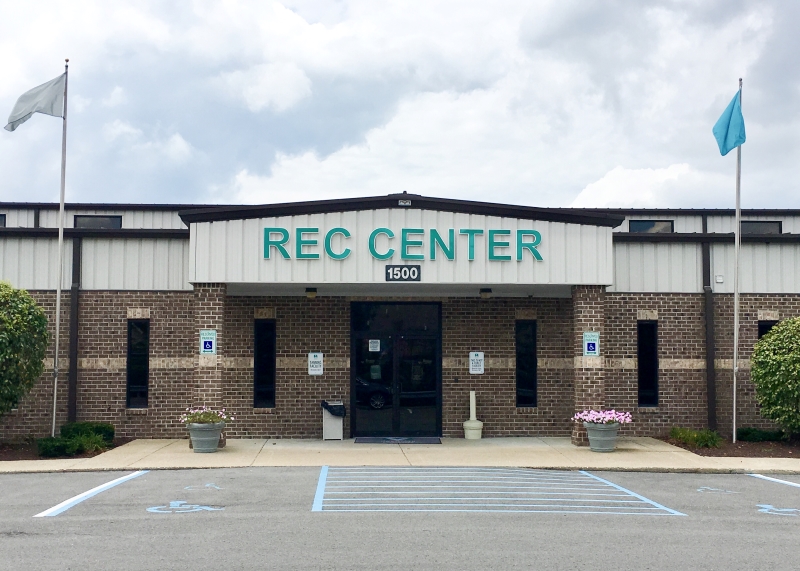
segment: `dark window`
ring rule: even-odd
[[[75,228],[94,229],[122,229],[122,216],[108,216],[86,215],[74,215],[74,224]]]
[[[517,320],[515,329],[516,349],[516,407],[537,407],[537,354],[536,350],[537,322],[533,320]]]
[[[146,408],[148,404],[149,351],[149,320],[128,320],[127,382],[127,392],[126,407],[131,408]]]
[[[779,221],[741,221],[741,234],[782,234],[782,223]]]
[[[262,319],[256,319],[254,329],[254,408],[275,408],[275,403],[276,342],[276,324],[274,320]]]
[[[4,214],[0,214],[0,227],[5,227],[6,225],[6,215]]]
[[[629,231],[635,233],[674,233],[674,225],[673,221],[643,220],[629,220]]]
[[[638,370],[638,407],[653,407],[658,406],[658,337],[657,333],[658,321],[638,321],[637,342]]]
[[[778,322],[774,320],[759,320],[758,323],[758,339],[760,339],[770,331]]]

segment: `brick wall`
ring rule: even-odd
[[[227,430],[228,437],[321,438],[321,399],[340,399],[350,404],[350,298],[226,297],[222,285],[205,284],[193,292],[80,292],[78,419],[112,422],[121,437],[184,437],[185,429],[177,420],[184,408],[194,403],[221,404],[237,417]],[[576,288],[573,299],[507,298],[503,299],[451,298],[442,300],[442,428],[444,436],[462,437],[462,422],[468,418],[468,390],[477,390],[478,418],[483,421],[485,436],[565,436],[571,433],[570,417],[575,409],[591,406],[632,410],[636,421],[622,432],[631,435],[664,435],[672,425],[704,427],[707,419],[703,298],[698,294],[606,294],[598,287]],[[125,407],[127,318],[130,310],[149,310],[151,338],[149,408],[131,411]],[[276,318],[278,359],[275,409],[252,409],[253,320],[256,315]],[[11,440],[49,435],[52,409],[52,348],[46,373],[16,410],[0,419],[0,440]],[[659,407],[637,409],[636,324],[640,311],[656,311],[659,324]],[[538,407],[516,408],[514,328],[515,319],[537,319],[538,331]],[[716,295],[718,416],[721,432],[730,434],[732,330],[732,296]],[[778,311],[781,319],[800,315],[800,297],[788,295],[742,296],[740,359],[746,363],[756,339],[758,310]],[[69,292],[62,299],[61,369],[57,424],[66,421]],[[739,425],[771,426],[759,417],[748,370],[743,369],[739,381]],[[575,357],[582,355],[582,331],[600,331],[605,368],[574,367]],[[217,328],[219,352],[212,371],[199,368],[198,329]],[[325,374],[317,378],[307,375],[306,353],[319,350],[325,354]],[[468,374],[467,354],[475,349],[485,353],[486,373],[480,376]],[[55,292],[31,292],[48,313],[52,330]],[[345,434],[349,434],[350,414],[345,420]]]
[[[469,390],[476,390],[477,418],[484,422],[484,436],[561,436],[569,434],[573,390],[572,371],[564,366],[566,360],[572,357],[570,346],[572,299],[465,299],[451,298],[442,303],[443,397],[443,436],[463,437],[462,423],[469,418]],[[516,408],[515,347],[515,322],[516,318],[537,319],[539,368],[537,380],[538,406],[534,408]],[[484,351],[485,375],[469,375],[467,356],[470,351]]]
[[[704,299],[702,294],[626,294],[607,293],[606,298],[606,323],[607,341],[605,345],[606,377],[606,407],[633,412],[634,422],[622,428],[621,435],[664,436],[675,425],[703,429],[707,423]],[[638,407],[638,371],[636,367],[637,349],[637,323],[641,312],[646,312],[642,317],[658,317],[659,398],[658,407]]]

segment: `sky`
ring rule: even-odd
[[[742,206],[746,208],[798,208],[797,191],[800,178],[800,33],[800,2],[779,0],[645,0],[403,1],[384,0],[188,1],[41,1],[33,11],[25,2],[0,3],[0,113],[9,114],[20,94],[63,73],[64,58],[69,58],[67,161],[67,202],[256,204],[380,195],[404,191],[430,196],[547,207],[624,207],[727,208],[734,207],[736,152],[721,156],[710,130],[744,79],[742,102],[748,141],[742,147]],[[0,129],[0,200],[58,202],[62,120],[38,113],[13,133]]]

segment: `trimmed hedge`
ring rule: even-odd
[[[115,432],[114,426],[108,423],[94,422],[75,422],[69,423],[62,426],[60,431],[61,437],[68,439],[78,436],[85,436],[96,435],[100,436],[107,445],[112,445],[113,443]]]
[[[716,448],[720,446],[722,442],[722,438],[717,432],[708,429],[698,430],[687,428],[677,427],[673,427],[670,432],[670,438],[678,441],[684,444],[698,448]]]
[[[55,457],[72,456],[88,452],[103,451],[113,444],[115,430],[111,424],[95,422],[77,422],[64,424],[61,429],[61,436],[44,438],[37,440],[37,446],[39,457]]]
[[[762,430],[754,427],[742,427],[737,430],[737,440],[748,442],[759,442],[778,441],[785,440],[783,432],[779,430],[775,431]]]

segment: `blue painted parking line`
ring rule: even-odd
[[[96,487],[83,493],[66,500],[51,508],[33,516],[34,517],[52,517],[58,515],[91,497],[118,485],[147,473],[147,470],[141,470],[116,479]]]
[[[577,472],[491,468],[355,468],[322,467],[311,511],[381,511],[516,512],[648,515],[685,515],[585,471]]]

